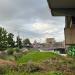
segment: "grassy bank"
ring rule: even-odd
[[[54,53],[48,52],[41,52],[36,51],[32,51],[28,52],[24,54],[19,57],[18,56],[16,60],[14,56],[9,57],[11,58],[6,57],[9,58],[6,60],[13,58],[14,58],[15,63],[14,64],[16,63],[17,64],[13,66],[9,64],[8,63],[8,67],[6,68],[2,66],[1,68],[0,66],[0,73],[4,73],[2,74],[0,74],[1,75],[75,75],[75,59],[71,58],[66,56],[67,57],[61,56],[59,55]]]
[[[47,59],[57,57],[58,55],[53,53],[47,52],[31,52],[27,54],[22,56],[22,57],[17,60],[18,63],[26,63],[30,61],[35,62],[41,62]]]

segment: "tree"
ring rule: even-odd
[[[24,39],[23,42],[23,46],[26,47],[31,47],[31,43],[29,39],[27,38],[28,39]]]
[[[4,28],[0,27],[0,50],[3,50],[7,48],[7,32]]]
[[[15,45],[14,39],[13,41],[14,36],[11,32],[10,34],[9,32],[7,40],[8,42],[8,47],[9,47],[13,48]]]
[[[22,42],[20,37],[18,35],[17,37],[17,42],[16,40],[17,45],[15,45],[19,48],[22,48]]]

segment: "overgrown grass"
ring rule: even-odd
[[[56,72],[52,71],[54,72],[41,72],[29,73],[21,72],[23,73],[19,72],[10,72],[4,75],[64,75],[64,74],[60,72]]]
[[[30,61],[36,62],[40,62],[47,59],[55,57],[57,57],[59,55],[49,52],[44,53],[46,52],[31,52],[26,55],[24,55],[16,61],[19,63],[26,63]]]
[[[24,54],[20,57],[19,57],[16,59],[14,59],[14,56],[9,57],[8,55],[7,60],[15,60],[13,61],[17,62],[16,67],[12,66],[14,67],[11,69],[15,69],[14,70],[6,69],[9,71],[6,71],[4,67],[4,69],[1,68],[3,73],[3,71],[5,71],[7,72],[3,75],[75,75],[75,60],[72,58],[66,56],[66,57],[61,56],[57,54],[50,52],[41,52],[34,50],[35,51],[32,50]],[[0,75],[2,75],[1,73]]]

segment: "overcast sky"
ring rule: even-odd
[[[51,16],[51,14],[47,4],[47,0],[0,0],[0,26],[5,28],[8,32],[10,32],[14,33],[15,36],[19,35],[18,34],[19,32],[19,34],[23,39],[26,38],[30,38],[32,42],[35,40],[39,41],[44,42],[45,38],[52,37],[50,38],[54,37],[57,41],[63,41],[64,39],[64,25],[65,27],[64,17],[55,17]]]

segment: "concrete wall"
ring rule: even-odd
[[[64,33],[65,31],[65,44],[68,45],[75,44],[75,28],[65,28]]]

